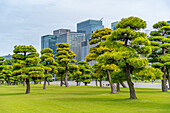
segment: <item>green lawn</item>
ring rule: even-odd
[[[142,112],[147,113],[170,113],[170,93],[163,93],[158,89],[148,89],[140,88],[136,89],[138,99],[132,100],[134,99],[129,99],[128,89],[121,89],[121,93],[120,91],[119,94],[115,94],[111,95],[110,93],[110,88],[106,87],[103,88],[86,86],[86,87],[81,86],[77,87],[75,86],[71,86],[67,88],[54,85],[47,86],[47,89],[45,90],[42,89],[42,85],[31,85],[31,94],[25,94],[25,87],[21,86],[0,86],[0,113],[129,113],[138,113]]]

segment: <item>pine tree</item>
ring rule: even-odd
[[[103,79],[107,76],[107,72],[104,70],[102,70],[99,64],[100,63],[95,63],[93,66],[94,72],[92,76],[93,76],[98,79],[99,79],[100,87],[102,87],[102,79]]]
[[[48,79],[53,77],[52,73],[53,74],[57,74],[57,67],[58,65],[55,61],[53,57],[55,56],[51,53],[53,53],[53,50],[49,48],[44,48],[46,49],[42,49],[41,52],[41,58],[40,56],[41,62],[40,62],[44,67],[44,72],[45,70],[44,75],[44,84],[43,89],[46,89],[46,83]]]
[[[0,85],[1,87],[1,82],[5,80],[5,75],[3,73],[4,66],[6,62],[4,60],[6,59],[4,57],[0,57]]]
[[[78,64],[80,69],[79,70],[81,73],[81,80],[85,85],[86,87],[87,85],[87,84],[91,82],[92,78],[91,80],[92,71],[92,67],[85,61],[79,61]]]
[[[111,35],[111,36],[108,37],[104,43],[105,47],[112,48],[112,50],[111,52],[107,52],[103,54],[103,55],[107,62],[113,61],[114,64],[116,64],[120,61],[125,63],[126,77],[130,92],[130,99],[135,99],[137,98],[135,92],[134,85],[131,79],[131,75],[134,73],[132,72],[139,69],[139,68],[143,70],[144,69],[147,67],[149,61],[145,58],[140,58],[140,55],[146,56],[150,54],[151,54],[152,50],[149,46],[150,44],[149,40],[146,38],[146,34],[138,31],[141,29],[147,28],[146,27],[146,23],[141,19],[137,17],[129,17],[127,18],[123,18],[116,26],[117,30],[113,31]],[[154,76],[157,76],[157,74],[154,74]],[[114,60],[115,61],[117,62],[114,63]]]
[[[3,68],[2,73],[5,77],[5,82],[6,80],[9,86],[12,80],[13,83],[12,71],[13,67],[12,65],[11,65],[4,65]]]
[[[167,92],[166,83],[166,73],[167,71],[167,75],[169,83],[169,88],[170,86],[170,78],[169,73],[170,57],[170,38],[169,38],[166,36],[170,34],[170,24],[168,24],[168,23],[164,21],[161,21],[153,25],[153,28],[157,30],[153,32],[151,32],[151,37],[149,37],[150,42],[151,40],[152,50],[152,54],[148,57],[150,57],[149,60],[152,64],[152,66],[156,68],[160,68],[164,74],[163,73],[162,88],[162,92]]]
[[[13,61],[13,66],[14,68],[13,75],[16,77],[14,78],[26,80],[26,84],[27,86],[26,90],[26,94],[29,94],[30,92],[30,81],[31,81],[38,78],[42,78],[45,76],[43,75],[44,71],[43,66],[39,65],[38,65],[40,61],[39,57],[38,59],[39,54],[37,53],[35,48],[32,46],[18,45],[20,46],[15,46],[13,52],[15,53],[12,55]]]
[[[76,53],[75,55],[74,52],[70,50],[70,45],[66,43],[56,43],[56,46],[58,46],[57,50],[56,48],[57,54],[54,56],[56,56],[56,60],[59,65],[59,67],[61,67],[65,68],[64,71],[65,69],[64,73],[65,71],[65,86],[68,87],[68,79],[67,81],[68,77],[69,65],[72,65],[69,63],[73,63],[77,62],[76,59],[73,59],[76,57]]]

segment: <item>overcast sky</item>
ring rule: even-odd
[[[170,20],[170,0],[0,0],[0,40],[1,38],[0,45],[0,55],[13,54],[13,50],[15,45],[33,45],[39,52],[41,47],[41,35],[52,34],[52,31],[61,28],[67,28],[76,31],[76,23],[89,19],[95,19],[100,20],[103,16],[103,22],[104,26],[110,28],[111,26],[111,22],[118,21],[123,18],[130,16],[136,16],[142,19],[147,22],[147,29],[152,29],[152,25],[157,22],[162,20],[166,21]]]

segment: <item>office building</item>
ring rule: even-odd
[[[167,21],[167,23],[170,23],[170,21]]]
[[[111,24],[111,28],[113,31],[117,29],[116,26],[116,25],[118,22],[117,20],[116,22],[112,22]]]
[[[55,44],[57,43],[57,37],[53,35],[44,35],[46,36],[42,36],[41,39],[41,49],[48,48],[49,48],[53,49],[53,53],[51,53],[55,55],[56,53],[56,48],[57,48]]]
[[[90,42],[92,33],[96,31],[96,29],[100,29],[104,28],[103,23],[102,25],[102,20],[88,20],[78,23],[77,24],[77,32],[81,33],[85,33],[85,41],[81,42],[81,51],[82,49],[81,54],[82,57],[81,58],[82,61],[85,60],[85,55],[86,57],[89,53],[90,46],[91,47],[93,47],[89,45],[89,40]],[[90,65],[92,65],[96,62],[91,61],[93,62],[90,62]]]
[[[85,34],[83,33],[71,32],[71,30],[67,29],[59,29],[54,31],[53,30],[53,35],[46,35],[41,37],[41,49],[45,48],[49,48],[53,49],[53,54],[55,55],[57,53],[56,50],[57,48],[56,43],[68,43],[70,45],[70,49],[77,55],[76,60],[78,61],[76,62],[81,61],[81,42],[84,41],[85,41]]]
[[[84,41],[85,41],[85,33],[72,32],[71,30],[67,29],[61,29],[53,31],[53,33],[56,37],[57,35],[57,43],[68,43],[70,45],[70,49],[77,55],[76,59],[78,61],[76,62],[81,61],[81,50],[82,52],[81,47],[81,42]]]

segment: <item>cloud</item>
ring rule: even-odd
[[[0,21],[0,38],[4,40],[0,41],[1,47],[7,48],[4,50],[0,50],[0,55],[9,54],[7,53],[12,53],[13,47],[15,45],[23,44],[30,45],[32,44],[39,52],[40,50],[40,36],[47,34],[52,34],[53,30],[61,28],[69,28],[76,31],[76,23],[83,21],[87,19],[100,19],[103,17],[105,18],[103,19],[105,27],[110,27],[111,22],[113,22],[125,17],[132,16],[137,16],[141,18],[146,21],[148,25],[148,29],[152,29],[152,25],[157,22],[161,20],[170,20],[169,15],[170,9],[168,5],[170,1],[166,0],[110,0],[0,0],[0,12],[1,16]]]

